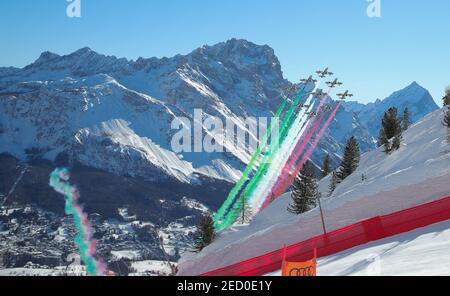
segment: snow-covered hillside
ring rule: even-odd
[[[450,146],[447,141],[447,130],[441,125],[442,111],[438,110],[418,122],[405,132],[403,144],[400,149],[388,156],[380,148],[362,155],[359,168],[341,184],[337,188],[332,196],[323,198],[322,203],[328,232],[369,218],[391,213],[445,197],[450,195]],[[180,275],[194,275],[213,270],[276,250],[285,244],[290,245],[318,235],[322,234],[322,226],[319,212],[317,208],[299,216],[288,213],[287,207],[291,200],[290,194],[286,194],[256,216],[249,226],[234,228],[220,234],[216,241],[198,255],[187,255],[182,258],[179,265]],[[323,195],[327,197],[329,177],[320,181],[320,189]],[[364,173],[365,181],[361,180]]]
[[[318,263],[317,272],[319,276],[446,276],[450,275],[450,252],[447,250],[450,243],[450,222],[443,222],[434,225],[389,238],[374,242],[361,246],[330,256],[318,259]],[[281,271],[279,271],[268,275],[273,276],[277,276],[281,275]]]

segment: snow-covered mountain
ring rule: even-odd
[[[234,148],[232,141],[225,141],[223,146],[231,152],[223,153],[174,153],[169,142],[176,131],[171,129],[172,119],[183,116],[193,119],[193,109],[200,108],[206,113],[234,123],[238,129],[248,132],[243,118],[250,116],[271,116],[279,104],[285,88],[292,84],[283,77],[280,64],[273,50],[268,45],[260,46],[244,40],[233,39],[213,46],[204,46],[187,55],[180,55],[170,58],[140,58],[135,61],[98,54],[87,47],[70,54],[61,56],[55,53],[45,52],[33,63],[22,69],[0,67],[0,153],[8,152],[24,160],[31,151],[53,160],[59,154],[64,153],[82,164],[116,174],[140,177],[153,181],[173,179],[186,183],[198,183],[201,176],[235,182],[252,152],[245,147]],[[359,138],[363,152],[375,148],[373,137],[376,133],[379,117],[391,104],[404,105],[414,102],[414,108],[410,108],[414,119],[419,119],[437,107],[425,89],[415,85],[399,92],[386,100],[365,106],[348,104],[346,108],[340,111],[328,134],[323,139],[312,159],[319,167],[325,152],[330,153],[335,164],[339,161],[345,139],[354,134]],[[207,127],[203,125],[203,132],[208,133]]]
[[[350,111],[357,115],[361,124],[365,127],[372,137],[376,139],[378,138],[381,125],[381,120],[384,114],[389,108],[393,107],[397,108],[399,116],[403,116],[403,112],[406,106],[411,114],[411,122],[415,123],[426,115],[438,109],[438,107],[428,91],[416,82],[414,82],[403,89],[395,92],[385,99],[383,100],[378,100],[373,103],[370,103],[366,105],[355,102],[346,102],[343,107],[348,111]]]
[[[271,117],[281,101],[285,89],[293,85],[283,77],[280,64],[273,49],[243,40],[231,40],[211,46],[204,46],[186,55],[179,55],[169,58],[140,58],[135,61],[100,54],[86,47],[67,55],[45,52],[33,63],[23,68],[0,68],[0,197],[5,215],[0,218],[7,226],[16,229],[15,218],[8,214],[12,206],[29,214],[21,216],[20,225],[30,224],[15,235],[3,232],[9,238],[0,249],[15,249],[19,258],[27,253],[14,243],[31,235],[37,243],[42,239],[33,237],[47,227],[47,220],[43,219],[43,225],[34,225],[35,212],[29,213],[24,210],[30,205],[40,215],[58,214],[64,225],[64,202],[48,185],[48,174],[58,165],[72,164],[72,175],[81,193],[81,199],[88,213],[107,221],[114,219],[98,232],[122,232],[112,245],[113,251],[130,250],[146,253],[145,259],[164,259],[157,239],[147,237],[148,230],[127,230],[135,225],[153,225],[165,233],[166,248],[171,251],[172,260],[178,260],[177,250],[182,253],[192,242],[192,232],[199,216],[218,208],[229,191],[231,184],[238,179],[252,152],[242,145],[236,149],[234,141],[223,142],[227,153],[175,153],[171,147],[171,139],[178,130],[172,130],[171,124],[175,118],[186,117],[192,121],[194,109],[202,109],[204,113],[235,124],[241,132],[250,132],[244,121],[245,117]],[[413,120],[421,118],[437,107],[423,88],[417,86],[412,90],[399,92],[394,102],[364,105],[350,103],[341,108],[312,158],[317,167],[321,165],[325,153],[330,153],[334,165],[339,164],[346,138],[356,134],[363,152],[375,149],[374,133],[361,110],[376,110],[375,114],[382,114],[392,103],[407,104],[412,100],[417,108],[410,108]],[[70,240],[70,236],[63,242],[55,244],[50,234],[47,242],[35,246],[37,251],[58,250]],[[26,168],[26,173],[12,193],[8,193]],[[107,234],[99,245],[109,246],[111,240]],[[209,133],[207,126],[203,125],[203,134]],[[152,250],[141,250],[142,246],[151,246]],[[257,134],[251,133],[249,137],[256,138]],[[138,238],[130,240],[130,235]]]
[[[11,152],[23,159],[26,148],[40,151],[48,158],[54,158],[58,153],[66,152],[83,164],[115,173],[144,177],[150,180],[173,178],[187,183],[198,181],[198,174],[230,181],[236,180],[243,165],[249,158],[249,151],[244,149],[233,149],[234,144],[226,141],[223,145],[233,151],[225,154],[203,153],[184,153],[177,155],[171,151],[170,142],[175,130],[171,130],[171,123],[176,116],[192,118],[195,107],[207,114],[230,120],[241,129],[246,130],[243,118],[249,116],[269,116],[277,104],[283,88],[290,84],[282,76],[280,64],[269,46],[257,46],[244,40],[231,40],[211,47],[206,46],[194,51],[190,55],[159,59],[154,58],[131,61],[98,54],[86,47],[64,57],[46,51],[32,64],[22,69],[10,68],[0,68],[1,152]]]
[[[330,177],[325,178],[319,182],[319,190],[323,193],[322,204],[327,230],[332,231],[375,216],[384,215],[450,196],[450,145],[448,141],[448,131],[442,125],[442,110],[437,110],[418,122],[405,132],[401,148],[389,155],[385,154],[382,147],[362,155],[360,164],[357,170],[336,188],[332,196],[328,197],[328,188]],[[195,275],[214,270],[279,249],[284,245],[290,245],[323,234],[318,207],[299,216],[288,213],[287,208],[292,199],[288,192],[257,215],[250,225],[236,227],[221,233],[215,242],[198,254],[184,256],[179,264],[180,275]],[[364,173],[365,179],[360,178]]]

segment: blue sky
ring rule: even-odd
[[[450,24],[450,0],[381,0],[381,18],[369,18],[365,12],[369,3],[365,0],[136,0],[81,0],[82,18],[72,19],[66,16],[67,0],[0,0],[0,66],[24,66],[35,60],[42,51],[48,50],[61,54],[67,54],[86,45],[101,53],[130,58],[172,56],[179,53],[185,54],[204,44],[214,44],[234,37],[247,39],[258,44],[268,44],[273,48],[280,60],[285,77],[294,82],[321,67],[329,66],[354,94],[357,100],[364,102],[382,98],[414,81],[429,89],[436,100],[440,101],[445,87],[450,84],[450,39],[448,35]]]

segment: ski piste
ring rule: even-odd
[[[283,145],[283,141],[295,121],[291,119],[297,118],[297,115],[304,116],[303,107],[296,113],[297,106],[303,97],[305,88],[309,85],[306,84],[302,91],[296,99],[286,115],[277,134],[276,140],[271,142],[268,149],[265,154],[256,173],[247,186],[241,194],[245,201],[247,202],[252,193],[258,185],[272,162],[271,160],[276,154],[280,146]],[[217,230],[220,231],[228,227],[234,223],[237,217],[237,206],[235,202],[228,207],[224,216],[224,220],[218,225]],[[307,102],[310,102],[310,96],[308,96]]]
[[[224,229],[219,227],[219,222],[223,217],[228,208],[232,205],[236,196],[238,196],[239,192],[244,186],[253,170],[253,168],[260,156],[268,141],[269,137],[273,132],[276,123],[285,109],[287,104],[289,100],[289,94],[281,104],[276,114],[269,127],[266,131],[261,141],[247,166],[244,171],[242,176],[234,187],[233,187],[225,201],[216,214],[213,219],[215,224],[216,229]],[[303,95],[306,85],[301,89],[301,90],[294,101],[288,112],[295,109],[295,101],[298,105],[298,102]]]
[[[27,171],[28,167],[29,166],[25,166],[21,171],[20,175],[19,176],[15,182],[13,184],[11,188],[5,196],[1,204],[1,206],[4,206],[6,203],[10,195],[11,196],[13,194],[16,189],[17,185],[20,183],[24,176]]]

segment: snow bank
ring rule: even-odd
[[[405,133],[402,148],[388,156],[380,149],[366,153],[361,158],[360,166],[357,171],[340,184],[333,195],[322,202],[328,231],[338,229],[368,218],[391,213],[439,199],[450,194],[450,148],[446,141],[447,135],[441,124],[442,111],[436,111],[414,125]],[[290,201],[290,195],[286,194],[257,216],[249,227],[232,229],[222,233],[214,243],[199,254],[182,257],[179,263],[179,275],[195,275],[223,267],[276,250],[285,244],[290,245],[321,234],[322,228],[318,208],[299,216],[289,214],[286,209]],[[320,182],[320,188],[325,197],[329,182],[329,177]],[[361,174],[366,176],[366,181],[362,181]]]
[[[335,255],[319,259],[317,272],[319,276],[433,276],[439,276],[450,275],[450,252],[447,250],[450,243],[450,222],[445,222],[410,232],[390,238],[371,243],[342,252]],[[282,271],[279,271],[268,275],[271,276],[280,276]]]

